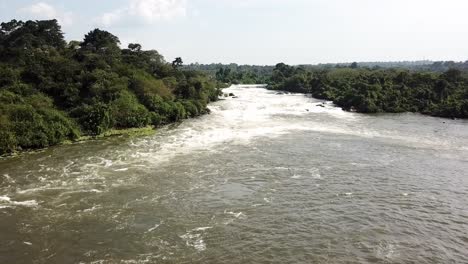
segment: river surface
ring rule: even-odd
[[[210,104],[211,114],[159,130],[155,135],[137,138],[118,137],[50,148],[43,151],[0,160],[0,263],[468,263],[468,121],[435,118],[414,114],[367,115],[345,112],[329,103],[318,107],[319,101],[301,94],[280,94],[257,87],[235,86],[225,90],[239,96]]]

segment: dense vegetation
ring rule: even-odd
[[[457,69],[463,71],[468,71],[468,61],[463,62],[445,61],[435,61],[423,60],[421,61],[406,61],[384,62],[362,62],[356,63],[357,66],[366,68],[379,69],[393,69],[397,68],[402,69],[406,69],[414,71],[423,71],[440,72],[444,72],[450,69]],[[330,64],[306,65],[302,65],[303,68],[308,69],[316,69],[320,68],[323,69],[338,68],[342,68],[351,67],[354,63],[342,63],[334,64],[328,63]]]
[[[228,84],[266,84],[271,76],[274,66],[239,65],[232,63],[227,65],[219,64],[192,64],[185,66],[187,69],[203,71],[215,78],[220,82]]]
[[[130,44],[127,49],[121,49],[117,37],[106,31],[95,29],[86,34],[82,42],[72,41],[66,44],[60,26],[56,20],[34,21],[11,21],[0,25],[0,155],[22,149],[39,148],[56,144],[68,140],[74,140],[83,135],[98,135],[112,128],[132,128],[152,125],[157,126],[206,113],[206,103],[217,99],[220,92],[215,81],[205,74],[197,71],[181,69],[183,59],[177,58],[171,63],[167,63],[156,50],[143,50],[140,44]]]
[[[220,82],[232,84],[254,84],[267,83],[269,89],[312,94],[315,98],[329,100],[346,110],[366,113],[389,112],[416,112],[436,116],[454,118],[468,118],[468,62],[458,62],[405,61],[401,62],[370,62],[290,66],[280,62],[275,67],[267,66],[255,66],[231,64],[227,65],[219,64],[202,65],[198,64],[190,64],[189,68],[200,70],[214,77]]]
[[[411,71],[403,69],[379,69],[359,68],[357,64],[350,65],[350,67],[325,69],[307,70],[302,67],[294,67],[281,63],[276,65],[268,87],[270,89],[312,94],[315,98],[331,100],[343,109],[366,113],[387,112],[418,112],[430,115],[455,118],[468,118],[468,78],[467,74],[457,69],[451,69],[441,73],[433,72]]]
[[[269,83],[275,67],[267,65],[263,66],[259,65],[239,65],[234,63],[228,64],[200,64],[196,63],[183,66],[186,69],[201,71],[223,83],[230,84],[264,84]],[[456,69],[464,72],[468,71],[468,61],[463,62],[445,61],[436,61],[423,60],[421,61],[407,61],[385,62],[334,63],[311,65],[312,64],[297,65],[302,69],[310,71],[326,70],[330,70],[338,68],[367,68],[376,70],[381,69],[404,69],[413,72],[445,72],[452,69]]]

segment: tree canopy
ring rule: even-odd
[[[83,40],[66,43],[60,26],[56,20],[30,21],[21,21],[13,20],[0,25],[0,155],[22,149],[39,148],[54,145],[67,140],[74,140],[83,135],[99,135],[112,128],[120,129],[152,125],[157,126],[206,113],[208,103],[217,99],[220,92],[218,83],[211,77],[198,71],[181,68],[182,58],[175,59],[175,64],[166,62],[156,50],[143,50],[140,44],[130,44],[127,49],[121,49],[118,37],[102,29],[95,29],[86,34]]]
[[[281,63],[275,66],[268,88],[270,89],[312,94],[316,98],[329,100],[346,110],[368,113],[385,112],[418,112],[429,115],[453,118],[468,118],[468,74],[457,69],[450,69],[443,73],[420,71],[413,71],[402,69],[379,69],[359,68],[357,63],[344,68],[317,69],[305,70],[300,67],[287,66]]]

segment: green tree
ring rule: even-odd
[[[181,57],[177,57],[172,63],[172,67],[175,69],[176,69],[180,68],[183,64],[183,61]]]

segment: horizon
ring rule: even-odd
[[[320,63],[322,62],[311,64],[313,63],[299,64],[288,64],[291,66],[309,66],[334,65],[338,65],[342,66],[354,63],[361,64],[374,64],[385,63],[404,64],[417,63],[417,65],[430,65],[439,62],[446,63],[444,62],[463,63],[468,62],[468,59],[465,60],[456,61],[452,60],[445,61],[437,60],[439,61],[433,60],[411,60],[389,61],[356,61],[338,62]],[[229,62],[225,63],[216,62],[208,63],[190,62],[183,65],[216,65],[218,64],[227,66],[228,65],[235,64],[239,66],[250,66],[269,67],[273,67],[277,64],[283,62],[278,62],[274,64],[242,64]]]
[[[246,65],[274,65],[279,62],[295,65],[311,65],[361,62],[448,61],[465,62],[468,58],[468,35],[465,30],[468,26],[463,13],[468,7],[468,3],[461,0],[435,1],[416,0],[408,3],[402,0],[388,1],[354,0],[350,1],[336,0],[316,0],[312,1],[296,0],[285,2],[278,0],[244,0],[240,1],[226,0],[127,0],[92,2],[88,0],[64,3],[57,0],[41,1],[22,0],[18,1],[0,0],[0,18],[3,23],[12,19],[27,20],[58,19],[67,40],[82,40],[84,35],[94,28],[106,30],[119,37],[123,48],[129,43],[140,43],[144,49],[157,49],[168,61],[181,56],[185,63],[211,64],[216,63]]]

